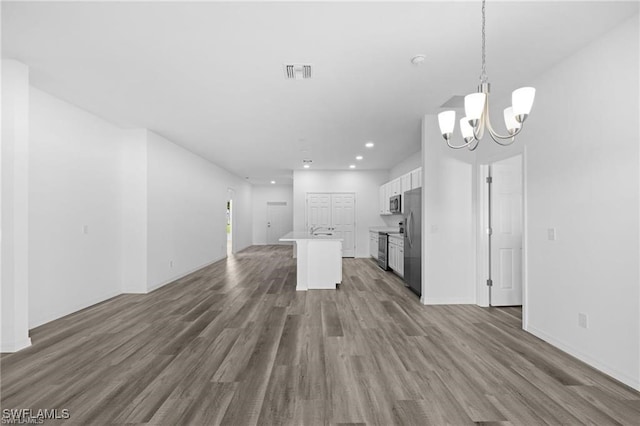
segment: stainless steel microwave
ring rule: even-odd
[[[391,197],[390,198],[390,207],[389,209],[391,214],[397,214],[401,213],[401,195],[395,195]]]

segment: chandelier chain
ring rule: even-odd
[[[486,44],[485,21],[485,0],[483,0],[482,3],[482,69],[480,77],[480,83],[487,83],[488,79],[486,69]]]

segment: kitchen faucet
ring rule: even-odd
[[[324,226],[312,226],[310,229],[310,234],[312,234],[320,229],[324,228],[322,227]]]

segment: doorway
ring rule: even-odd
[[[226,250],[227,256],[231,255],[233,251],[233,223],[232,216],[233,202],[231,199],[227,201],[226,216]]]
[[[288,223],[289,210],[286,202],[267,202],[267,216],[266,243],[270,245],[283,244],[278,240],[289,231],[291,226]]]
[[[522,154],[492,163],[482,167],[481,211],[483,235],[482,239],[484,271],[486,299],[487,307],[523,306],[523,221],[523,159]]]
[[[234,189],[229,187],[227,190],[228,194],[226,205],[226,251],[227,257],[235,253],[236,249],[234,245],[234,241],[236,236],[235,223],[234,216],[235,218],[234,203],[235,193]]]

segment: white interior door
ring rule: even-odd
[[[267,244],[280,244],[279,239],[288,232],[290,227],[287,223],[287,213],[288,211],[286,202],[267,202]]]
[[[307,193],[307,229],[321,227],[327,230],[331,230],[337,235],[343,239],[342,247],[343,253],[343,257],[355,257],[355,194],[351,193]]]
[[[307,196],[307,231],[312,227],[322,227],[327,229],[331,227],[331,194],[325,193],[309,193]]]
[[[355,194],[331,194],[332,222],[334,233],[343,239],[342,249],[343,251],[343,257],[355,257]]]
[[[522,180],[522,156],[518,156],[494,163],[490,167],[490,173],[492,177],[492,192],[491,207],[492,225],[491,268],[493,284],[491,292],[493,306],[509,306],[522,305],[522,254],[523,214],[522,205],[523,201]]]

